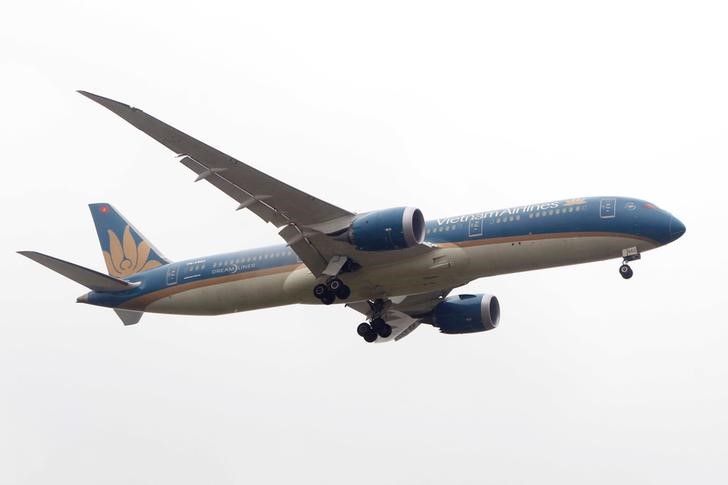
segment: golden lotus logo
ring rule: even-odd
[[[108,229],[109,245],[109,251],[103,251],[104,258],[110,275],[117,277],[124,277],[160,266],[161,262],[153,259],[149,260],[150,251],[151,249],[148,243],[142,240],[137,247],[128,224],[123,233],[123,242],[119,240],[118,236],[112,231]]]

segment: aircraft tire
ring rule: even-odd
[[[357,326],[357,334],[361,337],[365,337],[365,336],[373,331],[371,327],[368,323],[364,322]]]
[[[325,296],[328,291],[326,286],[322,284],[318,284],[313,288],[313,293],[316,298],[321,299]]]
[[[633,275],[633,271],[629,265],[625,264],[623,264],[622,266],[621,264],[619,271],[621,276],[625,279],[630,279]]]
[[[371,331],[365,335],[363,337],[366,342],[370,343],[374,342],[377,338],[377,334],[374,330]]]
[[[350,289],[347,285],[343,284],[336,293],[337,298],[344,300],[348,299],[351,293]]]
[[[338,278],[332,278],[328,283],[328,288],[332,293],[337,294],[340,289],[344,286],[344,284],[342,280]]]
[[[390,336],[392,332],[392,327],[388,324],[381,318],[377,318],[372,321],[372,327],[375,332],[382,338],[386,338]]]

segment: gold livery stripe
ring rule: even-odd
[[[126,309],[143,309],[153,302],[163,298],[190,290],[229,282],[238,281],[259,277],[288,272],[292,272],[297,269],[305,266],[302,264],[293,264],[278,267],[214,277],[181,284],[174,285],[163,289],[151,292],[129,300],[120,305],[119,308]]]
[[[646,237],[624,233],[606,232],[566,232],[562,233],[557,233],[535,234],[483,239],[462,241],[454,243],[434,243],[441,247],[469,247],[493,244],[499,244],[523,241],[529,241],[553,239],[579,238],[588,237],[617,237],[641,240],[657,246],[661,244],[657,241]]]

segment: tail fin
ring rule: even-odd
[[[95,225],[109,275],[119,278],[125,277],[163,265],[170,263],[148,240],[108,203],[94,203],[89,206]]]

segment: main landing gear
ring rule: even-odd
[[[619,269],[620,275],[625,279],[630,279],[633,275],[633,271],[628,262],[635,261],[641,259],[641,256],[637,248],[638,247],[631,247],[622,250],[623,262]]]
[[[392,327],[379,317],[374,319],[369,323],[365,322],[358,325],[357,330],[358,335],[362,337],[365,341],[370,343],[375,341],[379,337],[386,338],[392,335]]]
[[[331,258],[326,268],[322,271],[322,275],[329,276],[324,284],[318,284],[314,287],[313,292],[314,296],[320,300],[323,304],[328,305],[332,304],[337,298],[344,300],[348,298],[351,294],[351,290],[337,275],[343,272],[349,272],[358,269],[358,265],[345,256],[338,255]]]
[[[370,322],[363,322],[357,326],[357,334],[363,338],[366,342],[373,343],[378,337],[385,338],[391,337],[392,332],[392,328],[381,316],[385,310],[387,302],[381,299],[370,301],[369,302],[371,313],[369,314]]]
[[[324,284],[318,284],[314,287],[313,292],[314,296],[320,300],[323,304],[328,305],[332,304],[337,298],[344,300],[350,296],[351,292],[350,288],[344,284],[342,280],[336,277],[332,277]]]

